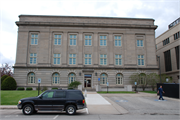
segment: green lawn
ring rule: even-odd
[[[136,92],[133,91],[108,91],[108,93],[113,94],[131,94]],[[96,92],[102,94],[107,94],[107,91],[99,91],[101,92]]]
[[[38,91],[32,91],[34,90],[30,91],[23,91],[9,90],[10,91],[6,90],[2,90],[0,91],[1,93],[1,105],[17,105],[19,100],[23,98],[29,97],[33,97],[38,96]],[[41,90],[40,93],[41,95]]]
[[[157,91],[140,91],[142,92],[154,94],[157,94]]]

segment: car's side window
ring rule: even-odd
[[[49,91],[51,92],[47,92],[42,95],[43,100],[44,99],[49,98],[53,98],[54,91]]]
[[[66,94],[65,91],[56,91],[54,97],[55,98],[66,98]]]

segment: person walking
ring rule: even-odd
[[[158,90],[159,96],[160,94],[159,101],[160,99],[164,100],[162,95],[164,94],[162,93],[165,93],[162,88],[162,85],[161,85]]]

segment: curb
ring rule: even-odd
[[[0,109],[18,109],[16,105],[12,106],[11,104],[11,106],[5,105],[0,105]]]

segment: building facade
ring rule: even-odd
[[[157,27],[154,23],[153,19],[118,18],[100,17],[88,17],[66,16],[49,16],[27,15],[19,15],[19,21],[15,22],[18,27],[18,36],[16,60],[14,67],[14,76],[18,86],[31,87],[36,87],[38,84],[37,80],[41,77],[41,86],[45,86],[50,88],[57,87],[65,88],[73,81],[80,81],[83,88],[89,88],[94,89],[96,85],[106,86],[107,82],[109,83],[109,87],[122,87],[130,84],[130,75],[134,73],[158,73],[158,69],[156,57],[155,38],[155,30]]]
[[[169,29],[156,38],[156,44],[157,48],[156,52],[159,57],[160,55],[160,62],[161,74],[165,74],[171,77],[173,81],[173,82],[178,83],[180,82],[179,77],[179,55],[180,37],[180,18],[179,18],[173,22],[169,25]]]

